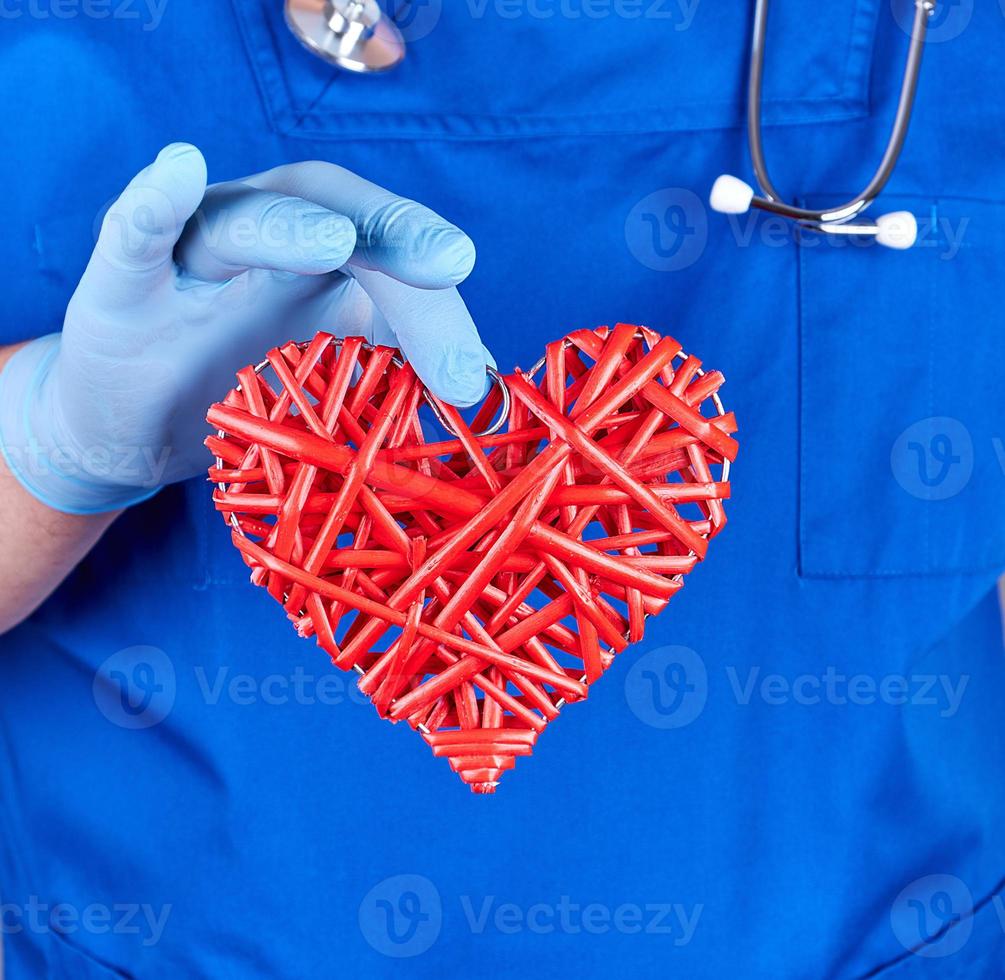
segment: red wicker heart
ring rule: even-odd
[[[338,667],[360,673],[359,685],[384,718],[409,722],[476,793],[491,793],[517,756],[530,755],[539,734],[567,703],[585,698],[589,687],[628,644],[642,640],[645,617],[661,611],[725,524],[723,502],[729,495],[728,468],[737,451],[735,420],[717,398],[724,377],[649,329],[620,324],[613,329],[581,330],[551,344],[535,369],[501,378],[469,427],[455,410],[430,395],[395,350],[320,333],[310,342],[271,351],[263,365],[238,372],[239,386],[209,410],[208,421],[220,431],[206,441],[218,460],[210,471],[216,507],[231,524],[233,541],[252,570],[252,580],[281,602],[302,636],[314,635]],[[419,412],[427,400],[449,432],[429,442]],[[506,424],[501,432],[475,436],[502,408]]]

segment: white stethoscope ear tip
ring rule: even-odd
[[[917,221],[913,213],[906,211],[897,211],[878,216],[875,220],[876,228],[876,239],[879,244],[892,248],[900,250],[911,248],[916,243],[918,230]]]
[[[741,214],[749,210],[754,194],[752,187],[735,176],[722,174],[715,181],[710,193],[709,202],[712,209],[720,213],[733,214]]]

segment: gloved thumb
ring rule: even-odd
[[[207,167],[201,152],[189,143],[175,143],[164,148],[153,162],[136,176],[110,208],[103,221],[92,261],[88,268],[89,284],[105,291],[104,300],[113,302],[118,298],[130,300],[135,292],[150,288],[150,276],[173,270],[172,253],[186,223],[201,203],[207,187]]]

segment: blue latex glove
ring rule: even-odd
[[[237,182],[206,186],[206,163],[196,147],[174,143],[133,180],[105,217],[94,253],[68,307],[62,332],[37,339],[14,354],[0,376],[0,445],[9,468],[36,498],[67,513],[95,513],[122,508],[151,496],[161,485],[193,476],[205,470],[205,409],[232,387],[235,371],[284,341],[309,339],[319,329],[400,347],[431,391],[460,406],[474,404],[484,394],[487,354],[455,286],[469,275],[475,251],[468,237],[427,208],[398,197],[335,165],[317,161],[290,165]]]

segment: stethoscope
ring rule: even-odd
[[[878,197],[890,179],[903,146],[912,114],[929,18],[935,10],[935,0],[916,0],[909,51],[893,126],[879,166],[866,187],[847,203],[821,211],[786,204],[770,179],[764,157],[761,130],[762,85],[765,39],[769,0],[756,0],[751,49],[747,105],[748,140],[755,178],[761,192],[758,196],[748,183],[725,173],[714,182],[709,203],[713,210],[729,214],[745,213],[752,207],[793,220],[802,228],[833,235],[873,236],[879,244],[896,249],[910,248],[917,239],[917,220],[911,212],[899,211],[878,216],[874,221],[853,221]],[[381,10],[376,0],[286,0],[286,19],[293,33],[312,53],[337,66],[358,73],[382,72],[395,67],[405,57],[406,45],[400,30]]]
[[[769,177],[764,157],[761,133],[761,95],[768,0],[757,0],[752,41],[748,90],[747,121],[748,138],[754,173],[762,195],[756,195],[750,185],[734,176],[723,174],[715,181],[710,196],[710,205],[714,210],[729,214],[745,213],[752,207],[794,220],[802,227],[829,234],[872,236],[879,244],[896,249],[909,249],[917,240],[917,220],[911,212],[899,211],[878,216],[874,222],[851,222],[872,203],[885,187],[894,169],[905,140],[913,108],[928,20],[935,8],[935,0],[916,0],[909,51],[893,126],[879,166],[865,188],[847,203],[824,210],[800,208],[784,201]]]
[[[340,68],[359,73],[375,73],[392,69],[402,61],[406,52],[406,45],[400,30],[382,11],[376,0],[286,0],[285,14],[288,25],[294,34],[308,50]]]

